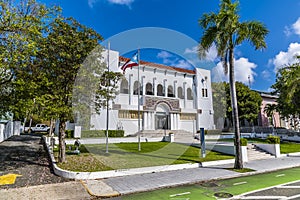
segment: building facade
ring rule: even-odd
[[[213,114],[212,92],[211,85],[211,75],[209,70],[197,68],[194,70],[189,70],[148,62],[144,61],[140,61],[140,66],[128,68],[119,84],[119,92],[117,96],[111,103],[109,114],[109,129],[123,129],[126,135],[132,135],[138,133],[138,123],[140,123],[140,130],[145,132],[149,131],[166,130],[182,130],[194,133],[201,127],[208,129],[214,129]],[[118,52],[114,51],[110,51],[110,70],[121,72],[121,66],[130,59],[119,56]],[[104,111],[99,115],[94,113],[91,117],[91,128],[98,130],[102,130],[106,128],[106,112]]]

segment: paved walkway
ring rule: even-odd
[[[154,190],[160,188],[204,181],[234,177],[245,175],[248,173],[242,174],[225,169],[233,167],[232,164],[226,165],[218,165],[207,167],[146,174],[119,177],[97,180],[91,180],[79,181],[67,180],[56,176],[51,172],[47,158],[45,161],[45,154],[39,137],[27,136],[16,136],[7,141],[0,143],[0,176],[10,173],[22,174],[22,177],[17,177],[15,185],[0,186],[0,199],[92,199],[96,197],[104,197],[115,196],[150,190]],[[271,158],[273,159],[251,161],[245,164],[245,167],[254,169],[257,172],[250,172],[250,174],[276,170],[300,166],[300,156],[290,156],[292,157]],[[43,162],[39,163],[42,157]]]
[[[300,156],[296,156],[292,157],[287,157],[275,158],[264,160],[258,160],[252,161],[245,163],[244,167],[249,168],[256,170],[255,172],[245,173],[242,174],[225,169],[234,167],[232,164],[210,166],[201,168],[187,169],[172,171],[147,174],[118,177],[101,180],[86,180],[84,183],[92,194],[98,196],[112,196],[118,194],[123,195],[132,193],[145,191],[158,189],[164,187],[168,187],[185,184],[211,180],[218,179],[223,179],[233,177],[243,176],[249,174],[260,173],[282,169],[300,166]],[[102,188],[97,186],[102,185]]]

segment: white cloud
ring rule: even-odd
[[[206,60],[211,61],[215,61],[217,57],[217,50],[215,45],[213,45],[209,50],[207,53],[205,61]],[[195,46],[191,48],[186,48],[184,54],[196,54],[194,55],[198,56],[198,46]]]
[[[292,25],[292,27],[295,33],[296,34],[300,36],[300,17],[299,17],[296,22]]]
[[[114,4],[125,5],[130,6],[132,2],[133,4],[134,0],[109,0],[107,1]]]
[[[269,70],[263,70],[261,73],[262,78],[265,80],[270,81],[271,73]]]
[[[88,4],[90,8],[93,8],[94,4],[98,1],[96,0],[88,0]]]
[[[286,26],[285,25],[284,33],[286,36],[290,36],[292,33],[292,31],[290,27]]]
[[[243,83],[247,85],[249,84],[249,76],[250,78],[250,82],[253,83],[254,81],[254,77],[256,76],[256,72],[255,74],[254,70],[257,66],[256,64],[249,61],[248,58],[243,58],[243,57],[236,60],[234,60],[235,70],[235,80]],[[213,81],[219,82],[222,81],[228,81],[228,75],[225,75],[224,73],[223,66],[221,62],[219,62],[215,68],[214,67],[212,71],[213,77]]]
[[[289,26],[285,26],[284,28],[284,32],[286,36],[290,36],[291,34],[295,34],[299,36],[300,36],[300,16],[295,23]]]
[[[171,66],[178,67],[176,68],[192,69],[193,67],[189,62],[174,55],[166,51],[161,51],[157,54],[157,58],[159,58],[163,60],[163,64],[165,64]]]
[[[108,2],[113,4],[124,5],[128,6],[130,9],[131,4],[136,0],[105,0]],[[98,2],[100,0],[88,0],[88,3],[89,7],[93,8],[94,4]]]
[[[288,48],[287,52],[282,51],[278,53],[272,61],[272,63],[275,67],[275,72],[279,71],[277,70],[279,69],[286,65],[295,63],[297,60],[295,58],[296,55],[300,55],[300,44],[298,43],[291,43]]]

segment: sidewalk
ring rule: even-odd
[[[0,176],[10,173],[15,173],[23,175],[17,178],[14,185],[8,185],[0,186],[0,199],[91,199],[96,198],[93,196],[102,197],[110,197],[139,192],[153,190],[165,187],[169,187],[217,179],[221,179],[242,176],[276,170],[300,166],[300,155],[287,156],[263,160],[250,161],[244,164],[244,168],[250,168],[256,170],[255,172],[245,173],[241,174],[230,170],[226,170],[226,168],[232,168],[234,164],[217,165],[206,167],[195,168],[178,170],[126,176],[95,180],[75,181],[63,179],[54,175],[50,171],[49,165],[46,158],[40,155],[45,155],[45,151],[41,148],[40,137],[24,136],[18,136],[0,144],[1,153],[0,156]]]
[[[244,173],[240,173],[224,169],[227,168],[232,168],[233,164],[222,165],[218,165],[207,167],[180,170],[147,174],[136,175],[110,178],[101,180],[85,180],[83,183],[91,195],[102,197],[106,197],[120,195],[128,194],[158,189],[164,187],[170,187],[174,186],[194,183],[204,181],[229,178],[271,171],[288,168],[296,167],[300,166],[300,156],[286,157],[284,157],[251,161],[244,164],[244,168],[250,168],[256,170],[255,172]]]

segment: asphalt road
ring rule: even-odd
[[[72,181],[72,180],[63,178],[55,175],[52,171],[48,155],[43,145],[42,139],[40,136],[28,135],[23,135],[19,136],[14,136],[5,141],[0,144],[0,176],[11,174],[15,174],[22,175],[17,177],[14,184],[4,185],[0,185],[0,189],[17,188],[22,187],[39,185]]]

